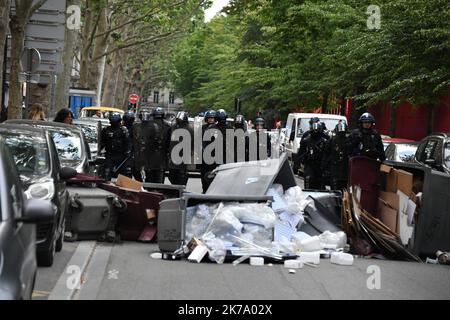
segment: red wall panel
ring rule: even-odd
[[[441,105],[439,107],[435,108],[434,117],[434,132],[450,132],[450,96],[446,97],[442,101]]]

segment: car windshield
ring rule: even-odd
[[[310,129],[310,123],[309,125],[310,118],[302,118],[298,119],[298,124],[297,137],[301,137],[304,133]],[[323,119],[319,118],[321,122],[325,123],[326,129],[329,130],[334,130],[336,126],[341,120],[342,119]],[[345,119],[344,122],[346,123]]]
[[[415,153],[417,149],[417,145],[407,144],[399,144],[397,146],[396,161],[409,162],[413,160]]]
[[[444,164],[449,170],[450,168],[450,141],[445,143],[444,152]]]
[[[80,126],[85,136],[87,141],[89,144],[93,144],[97,143],[97,126],[90,125],[84,124],[78,124],[74,123],[79,126]]]
[[[10,150],[23,183],[26,184],[39,179],[47,175],[50,169],[49,160],[49,152],[46,140],[44,136],[32,136],[31,134],[17,133],[2,134],[5,138],[5,143]]]
[[[81,138],[78,134],[68,130],[59,129],[59,131],[51,130],[52,136],[55,143],[60,160],[62,166],[68,166],[73,168],[80,164],[82,160],[82,155]]]

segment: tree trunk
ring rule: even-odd
[[[322,113],[325,114],[328,112],[328,103],[329,93],[325,93],[323,94],[322,107]]]
[[[49,115],[54,115],[57,111],[59,109],[69,106],[69,91],[71,84],[71,79],[72,69],[74,54],[75,45],[78,41],[78,36],[79,34],[77,30],[70,30],[66,27],[65,36],[65,41],[64,50],[62,58],[63,69],[62,73],[57,76],[56,90],[55,107],[49,110]],[[67,7],[71,5],[80,5],[81,0],[67,0]]]
[[[7,41],[8,26],[10,6],[10,0],[0,0],[0,107],[2,111],[1,114],[3,115],[5,110],[4,101],[3,97],[6,89],[3,85],[5,68],[5,63],[4,59],[6,58],[5,52]]]
[[[27,84],[28,105],[27,109],[27,113],[25,116],[27,119],[30,108],[34,103],[38,103],[42,104],[46,118],[51,119],[54,114],[50,113],[51,98],[52,94],[51,92],[52,84]]]
[[[94,21],[95,15],[92,8],[92,3],[90,0],[86,0],[85,3],[86,8],[84,12],[84,23],[82,35],[81,55],[80,60],[80,78],[79,82],[81,87],[88,88],[89,69],[90,55],[91,50],[92,46],[91,39],[94,26]]]
[[[118,83],[121,72],[123,61],[122,62],[123,57],[120,57],[118,53],[116,52],[112,54],[111,61],[107,64],[105,69],[104,84],[101,102],[102,105],[107,106],[114,106],[116,103],[117,91]]]
[[[24,44],[25,23],[18,18],[19,13],[17,12],[16,16],[12,16],[10,21],[11,41],[11,66],[9,84],[9,92],[8,115],[8,119],[22,119],[22,101],[23,97],[22,92],[22,85],[18,80],[20,69],[20,59]]]

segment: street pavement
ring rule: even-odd
[[[50,268],[39,268],[34,299],[78,299],[82,300],[101,299],[139,300],[143,299],[184,300],[241,300],[248,299],[255,300],[342,299],[450,299],[450,287],[449,266],[418,263],[356,258],[353,266],[342,266],[331,264],[329,259],[322,259],[316,268],[306,265],[292,274],[279,263],[267,261],[265,266],[249,266],[248,260],[238,265],[209,263],[194,264],[184,260],[170,261],[150,258],[150,254],[158,251],[158,245],[133,242],[125,242],[121,244],[110,244],[90,242],[65,243],[63,251],[56,256],[55,265]],[[70,288],[72,263],[81,268],[83,282],[79,288]],[[189,180],[187,190],[194,192],[201,192],[200,178]]]

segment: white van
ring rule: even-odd
[[[309,130],[310,126],[309,122],[311,118],[315,117],[319,118],[321,122],[325,123],[326,128],[331,131],[335,129],[335,127],[339,121],[344,121],[347,125],[347,119],[345,116],[330,114],[304,113],[290,113],[288,116],[285,127],[286,128],[285,147],[286,153],[287,151],[288,158],[292,163],[296,163],[296,159],[298,150],[300,146],[300,142],[302,137],[305,132]],[[293,166],[294,173],[297,173],[299,168]]]

